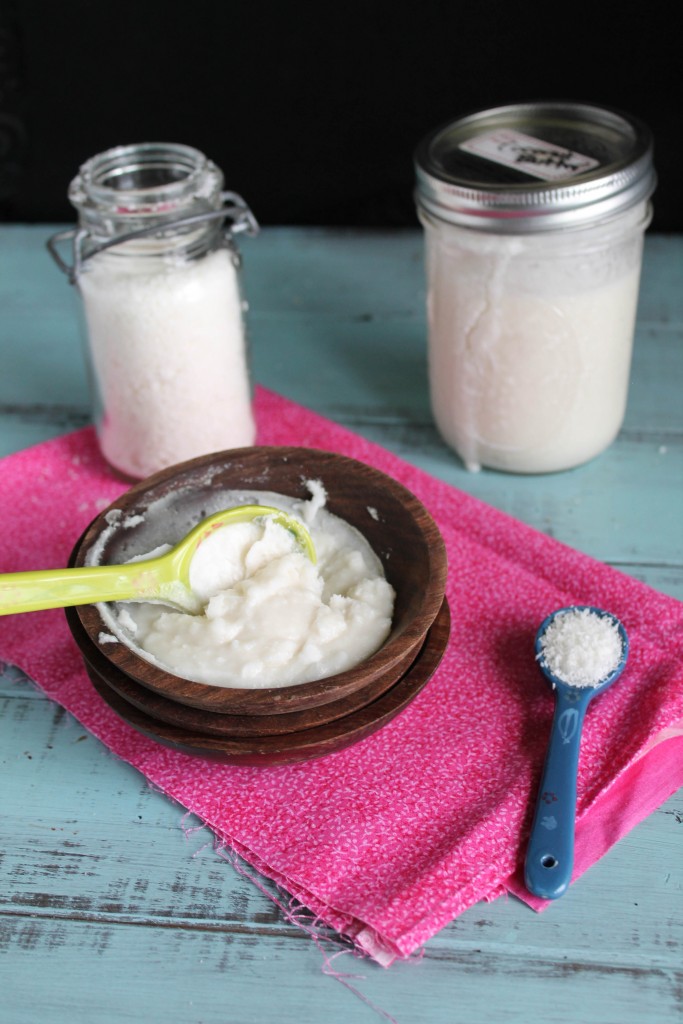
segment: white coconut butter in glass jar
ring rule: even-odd
[[[102,453],[112,467],[128,478],[143,478],[174,463],[213,451],[252,445],[255,435],[247,357],[239,256],[232,237],[239,232],[257,233],[256,221],[242,197],[223,190],[222,172],[199,151],[184,145],[148,143],[118,147],[97,155],[82,166],[67,194],[79,213],[79,229],[54,236],[48,245],[81,294],[84,312],[96,429]],[[58,254],[57,244],[67,238],[73,242],[73,266],[68,267]]]
[[[472,471],[483,466],[520,473],[552,472],[574,467],[596,456],[613,442],[622,424],[626,406],[644,236],[651,214],[649,199],[656,185],[650,132],[631,116],[593,106],[564,103],[539,103],[501,107],[465,117],[438,129],[422,141],[416,154],[418,214],[425,228],[430,393],[434,417],[442,436]]]

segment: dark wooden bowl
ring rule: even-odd
[[[185,722],[181,716],[196,709],[178,707],[182,714],[175,725],[161,721],[127,701],[97,673],[89,670],[91,681],[104,700],[121,718],[138,731],[157,742],[186,754],[224,763],[264,767],[290,764],[323,757],[359,742],[382,728],[409,704],[425,686],[438,666],[448,641],[450,622],[449,605],[445,600],[417,656],[407,672],[380,697],[334,721],[319,723],[315,718],[318,709],[311,709],[309,727],[303,730],[275,735],[256,736],[207,734],[199,729],[189,714]]]
[[[166,470],[134,486],[93,521],[73,551],[72,565],[84,565],[89,551],[96,545],[103,563],[121,563],[166,543],[176,543],[202,518],[226,506],[221,496],[226,490],[273,491],[297,498],[307,498],[306,479],[321,479],[328,493],[327,508],[356,527],[366,538],[384,565],[385,574],[397,593],[391,633],[381,648],[357,667],[317,681],[279,688],[254,689],[212,686],[180,678],[151,663],[124,644],[100,641],[107,628],[97,606],[83,605],[75,613],[90,644],[134,682],[170,700],[219,714],[260,716],[295,712],[342,700],[369,686],[386,690],[402,676],[416,656],[443,602],[447,570],[446,550],[438,528],[418,498],[392,478],[361,462],[322,450],[287,447],[253,447],[206,455]],[[82,632],[72,630],[77,643]]]
[[[180,727],[187,731],[220,737],[266,737],[305,730],[345,717],[380,697],[396,683],[386,675],[340,699],[302,710],[265,715],[229,714],[206,710],[172,700],[138,683],[108,660],[97,645],[90,640],[80,622],[75,608],[68,608],[66,614],[71,631],[78,644],[89,676],[99,690],[104,686],[122,698],[125,702],[158,722]],[[410,660],[402,674],[411,670],[424,648],[424,644],[415,652],[410,652]],[[443,606],[426,637],[430,638],[436,625],[447,613]],[[442,630],[435,637],[440,638]]]

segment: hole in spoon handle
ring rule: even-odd
[[[530,893],[545,899],[556,899],[566,891],[572,876],[574,857],[574,833],[576,809],[576,784],[581,732],[587,701],[558,690],[549,744],[542,775],[525,863],[525,884]]]

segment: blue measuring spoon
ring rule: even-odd
[[[574,836],[577,790],[577,774],[582,727],[588,703],[617,680],[625,666],[628,655],[628,638],[624,627],[616,617],[603,610],[589,606],[574,606],[557,610],[544,620],[536,634],[535,651],[540,668],[555,692],[556,701],[548,749],[543,770],[525,863],[525,885],[531,893],[545,899],[556,899],[564,893],[570,882],[574,863]],[[542,641],[547,630],[556,617],[571,611],[587,611],[615,622],[622,645],[621,656],[616,667],[594,685],[571,685],[553,673],[544,659]]]

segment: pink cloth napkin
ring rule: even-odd
[[[115,752],[210,826],[218,838],[381,963],[407,956],[473,903],[511,890],[536,907],[542,905],[526,893],[519,875],[553,710],[553,699],[533,661],[533,639],[538,625],[551,610],[576,602],[606,607],[624,621],[631,643],[630,661],[621,680],[589,709],[582,742],[578,788],[576,875],[580,874],[633,826],[683,784],[683,605],[557,542],[437,480],[356,435],[272,393],[259,390],[256,402],[261,444],[299,444],[340,452],[371,464],[397,478],[425,503],[441,527],[449,555],[448,597],[452,613],[452,636],[439,670],[410,706],[382,730],[355,746],[311,762],[271,769],[217,765],[161,747],[124,724],[93,691],[60,610],[0,618],[0,657],[19,666]],[[6,458],[0,464],[0,570],[12,571],[65,565],[74,542],[91,519],[125,489],[100,459],[92,430],[86,429]]]

